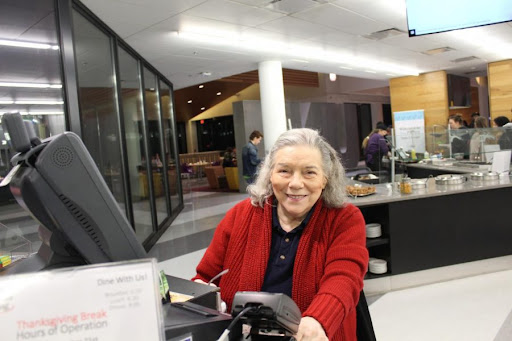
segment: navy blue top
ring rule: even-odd
[[[265,276],[261,291],[275,293],[283,293],[291,297],[292,291],[292,283],[294,262],[300,238],[304,229],[309,221],[315,206],[310,210],[300,225],[289,232],[284,231],[280,224],[277,213],[277,202],[273,208],[272,213],[272,237],[270,254]]]

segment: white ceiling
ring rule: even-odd
[[[512,23],[507,23],[409,38],[407,32],[405,0],[167,0],[83,0],[81,1],[163,74],[171,80],[177,89],[227,76],[257,69],[259,62],[267,60],[280,60],[285,68],[376,79],[387,79],[408,74],[442,70],[455,74],[473,76],[485,74],[487,62],[512,58]],[[367,39],[365,35],[392,28],[402,30],[401,34],[379,40]],[[441,47],[451,47],[452,51],[432,56],[421,53],[427,50]],[[366,67],[357,67],[350,70],[342,68],[350,65],[353,60],[366,63]],[[458,63],[453,60],[472,56],[478,57],[472,60]],[[368,73],[368,69],[375,69],[378,73]],[[209,72],[212,76],[203,76],[202,72]]]

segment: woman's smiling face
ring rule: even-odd
[[[302,221],[321,195],[323,190],[327,184],[327,180],[323,171],[322,160],[320,151],[312,147],[305,145],[299,145],[295,146],[287,146],[277,151],[275,157],[275,163],[270,180],[272,184],[273,191],[278,201],[278,214],[285,216],[290,220]]]

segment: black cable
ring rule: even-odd
[[[260,306],[256,307],[252,306],[254,307],[247,307],[242,310],[232,321],[226,329],[230,331],[240,319],[242,317],[248,312],[253,311],[255,311],[260,308],[258,307]]]
[[[256,311],[258,310],[260,306],[256,307],[252,306],[253,307],[247,307],[242,310],[231,322],[229,325],[224,331],[217,341],[221,341],[228,340],[228,336],[231,330],[240,319],[248,312],[252,311]]]

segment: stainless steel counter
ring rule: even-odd
[[[442,162],[428,164],[426,163],[415,163],[407,164],[407,168],[414,168],[429,169],[441,171],[445,171],[447,173],[455,172],[456,173],[471,173],[477,171],[491,171],[491,165],[487,164],[474,164],[461,162],[445,161],[440,161]]]
[[[431,197],[441,196],[486,190],[508,187],[512,187],[512,177],[507,175],[501,178],[497,181],[477,181],[469,180],[463,184],[453,185],[436,185],[434,178],[430,178],[427,182],[427,187],[424,189],[413,189],[412,194],[401,194],[397,182],[394,186],[390,183],[376,185],[376,193],[368,196],[362,197],[350,198],[350,202],[357,206],[365,206],[374,205],[407,200],[421,199]],[[351,180],[348,183],[353,184],[358,183],[365,187],[370,185]]]

